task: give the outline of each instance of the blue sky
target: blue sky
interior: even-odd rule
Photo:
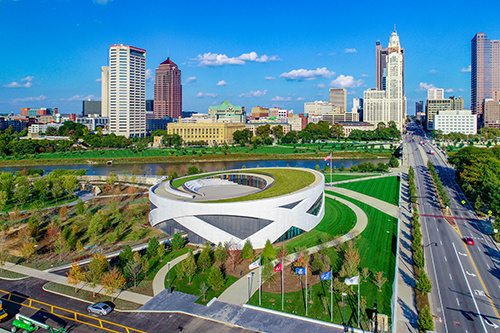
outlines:
[[[375,86],[375,42],[379,39],[385,48],[396,23],[401,43],[405,50],[405,84],[409,113],[413,113],[415,101],[426,99],[426,88],[433,86],[449,90],[446,95],[463,96],[466,108],[470,108],[470,41],[476,32],[484,32],[490,39],[500,39],[500,1],[482,1],[473,7],[466,1],[296,1],[229,1],[75,0],[0,0],[0,39],[3,45],[0,69],[0,113],[19,113],[21,107],[59,107],[61,113],[80,113],[82,99],[100,100],[100,67],[107,64],[109,46],[115,44],[131,45],[147,50],[147,67],[153,78],[155,68],[169,56],[182,70],[183,94],[183,109],[206,113],[210,105],[218,104],[226,99],[232,103],[250,108],[258,105],[268,107],[277,106],[303,112],[303,101],[328,100],[328,87],[345,87],[348,91],[348,101],[355,97],[362,97],[364,90]],[[147,98],[153,98],[153,79],[148,79]]]

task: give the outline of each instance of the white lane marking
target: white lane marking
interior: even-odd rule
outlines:
[[[444,256],[445,261],[447,262],[447,258],[448,257]]]
[[[472,273],[470,273],[467,271],[466,270],[467,275],[474,277],[478,276],[477,275]]]
[[[439,230],[436,226],[436,229],[439,233]]]
[[[442,242],[443,241],[440,241],[440,245],[443,245]]]
[[[490,266],[487,264],[486,264],[488,268],[488,270],[491,270]]]
[[[458,252],[453,242],[452,244],[456,253],[459,264],[462,271],[467,285],[470,293],[472,297],[476,310],[479,315],[484,331],[487,332],[483,319],[483,316],[479,310],[478,306],[476,302],[475,298],[470,286],[467,278],[462,264],[459,257]]]
[[[459,252],[457,253],[460,254],[462,256],[467,256],[469,255]]]
[[[450,280],[452,280],[452,278],[451,273],[449,274]]]
[[[456,298],[457,304],[459,307],[460,305],[458,298]]]

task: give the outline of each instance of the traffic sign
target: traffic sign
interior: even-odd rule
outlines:
[[[461,201],[462,204],[466,204],[466,201],[464,200]]]

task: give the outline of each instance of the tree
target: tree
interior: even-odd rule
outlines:
[[[206,295],[209,289],[209,287],[204,281],[202,282],[201,283],[199,287],[200,295],[201,297],[202,295],[202,302],[205,302],[206,300]]]
[[[35,243],[33,242],[27,242],[23,244],[22,244],[20,248],[20,252],[22,257],[26,260],[27,264],[29,261],[29,259],[35,251]]]
[[[224,286],[225,280],[221,270],[219,266],[213,266],[207,278],[207,281],[210,287],[216,291],[217,291]]]
[[[80,199],[79,198],[75,206],[76,214],[81,215],[83,215],[85,211],[85,206],[82,200]]]
[[[432,289],[432,284],[428,276],[424,270],[420,270],[417,276],[417,280],[416,289],[422,293],[427,294],[425,293],[429,293]]]
[[[128,245],[126,245],[119,254],[118,259],[118,266],[121,268],[123,272],[126,272],[126,268],[128,264],[132,259],[134,254],[131,247]]]
[[[274,268],[272,262],[267,262],[264,266],[262,270],[262,282],[268,282],[269,286],[270,286],[272,282],[274,282],[275,275],[274,274]]]
[[[148,257],[151,258],[157,255],[159,244],[159,242],[157,238],[155,237],[151,237],[148,243],[147,251],[146,252]]]
[[[67,282],[75,287],[75,292],[77,292],[77,285],[83,281],[85,280],[85,275],[80,266],[76,263],[71,263],[71,268],[67,274]]]
[[[177,250],[183,248],[185,243],[185,241],[180,232],[176,232],[171,239],[171,245],[173,250]]]
[[[272,245],[269,239],[268,239],[265,244],[265,246],[262,253],[262,260],[264,263],[264,264],[271,261],[271,260],[275,258],[276,254],[275,250]]]
[[[339,124],[335,124],[330,127],[330,129],[331,135],[335,137],[338,141],[338,138],[343,137],[344,137],[345,133],[344,131],[344,127],[341,125]]]
[[[340,272],[340,276],[346,278],[350,278],[358,274],[358,268],[360,261],[360,257],[358,252],[353,241],[348,243],[348,247],[344,255],[344,263],[342,267]]]
[[[123,275],[118,269],[119,268],[115,267],[112,270],[104,274],[102,278],[102,284],[106,293],[106,294],[110,295],[114,294],[119,290],[123,289],[125,285],[126,281],[126,280]],[[116,297],[116,296],[112,298],[113,302]]]
[[[238,245],[232,240],[225,244],[227,245],[226,246],[227,258],[228,262],[232,265],[233,271],[234,273],[236,267],[240,260],[241,256],[241,252],[238,248]]]
[[[428,306],[425,306],[421,311],[418,320],[418,324],[421,332],[433,331],[434,329],[434,325],[432,316],[430,310]]]
[[[38,236],[40,229],[40,221],[37,215],[33,215],[29,218],[28,222],[27,231],[29,234],[31,238],[36,239]]]
[[[285,246],[283,246],[283,245],[279,247],[277,252],[276,253],[276,257],[279,261],[283,261],[288,255],[288,251]]]
[[[216,260],[221,264],[225,262],[227,257],[226,249],[224,247],[220,241],[215,250],[215,251],[214,255]]]
[[[156,255],[160,258],[160,262],[162,262],[163,259],[166,254],[166,250],[165,245],[164,243],[160,243],[157,249],[157,251]]]
[[[189,280],[188,285],[191,285],[191,280],[193,275],[196,274],[197,268],[196,262],[195,261],[194,256],[192,251],[190,251],[185,261],[184,267],[185,273]]]
[[[94,234],[94,241],[97,240],[97,236],[102,230],[103,229],[102,216],[103,215],[101,210],[100,210],[94,215],[93,215],[87,230],[90,235]]]
[[[29,182],[27,177],[23,176],[19,177],[16,177],[16,186],[14,196],[14,200],[22,206],[23,205],[29,200],[31,194],[31,190]]]
[[[95,297],[95,288],[101,281],[102,277],[106,271],[108,266],[107,260],[103,254],[98,252],[94,256],[90,262],[88,268],[86,272],[86,279],[89,284],[93,289],[93,297]]]
[[[272,133],[274,136],[275,137],[279,139],[279,138],[283,137],[284,134],[284,130],[282,125],[277,125],[272,128]]]
[[[7,203],[8,197],[7,193],[4,191],[0,190],[0,212],[2,212],[6,210]]]
[[[137,252],[136,251],[133,255],[131,260],[127,263],[126,270],[129,276],[133,279],[134,283],[134,287],[137,287],[137,280],[139,279],[143,269],[143,265],[141,255]]]
[[[255,131],[257,136],[261,137],[263,139],[269,136],[271,132],[271,129],[270,124],[266,124],[264,125],[258,126]]]
[[[63,182],[64,188],[67,193],[67,199],[78,187],[78,180],[76,176],[72,174],[68,174],[63,176]]]
[[[370,276],[371,272],[370,272],[368,267],[364,267],[361,272],[361,276],[363,277],[365,283],[366,282],[367,282],[368,277]]]
[[[387,278],[385,277],[383,277],[383,273],[381,272],[377,272],[374,276],[374,284],[379,288],[378,291],[381,292],[382,292],[381,287],[387,282]]]
[[[209,268],[211,265],[211,260],[210,256],[211,248],[210,250],[210,245],[207,241],[204,246],[202,250],[198,259],[198,266],[201,270],[202,268],[202,273],[205,274],[205,270]]]
[[[324,268],[323,261],[322,263],[321,256],[317,253],[316,253],[310,267],[311,272],[319,276],[323,270]]]
[[[66,217],[66,215],[68,210],[66,206],[61,206],[63,207],[59,208],[59,215],[61,219],[67,218]]]
[[[399,161],[393,156],[392,155],[389,161],[389,165],[391,168],[395,168],[399,167]]]
[[[254,256],[254,251],[251,243],[249,239],[247,239],[245,243],[241,252],[241,258],[244,259],[253,260]]]

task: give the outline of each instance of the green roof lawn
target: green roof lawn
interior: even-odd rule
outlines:
[[[363,180],[354,182],[344,183],[336,185],[338,187],[345,188],[351,190],[370,196],[377,198],[381,200],[395,205],[399,205],[399,181],[397,176],[392,176],[390,177],[383,177],[375,179]]]

